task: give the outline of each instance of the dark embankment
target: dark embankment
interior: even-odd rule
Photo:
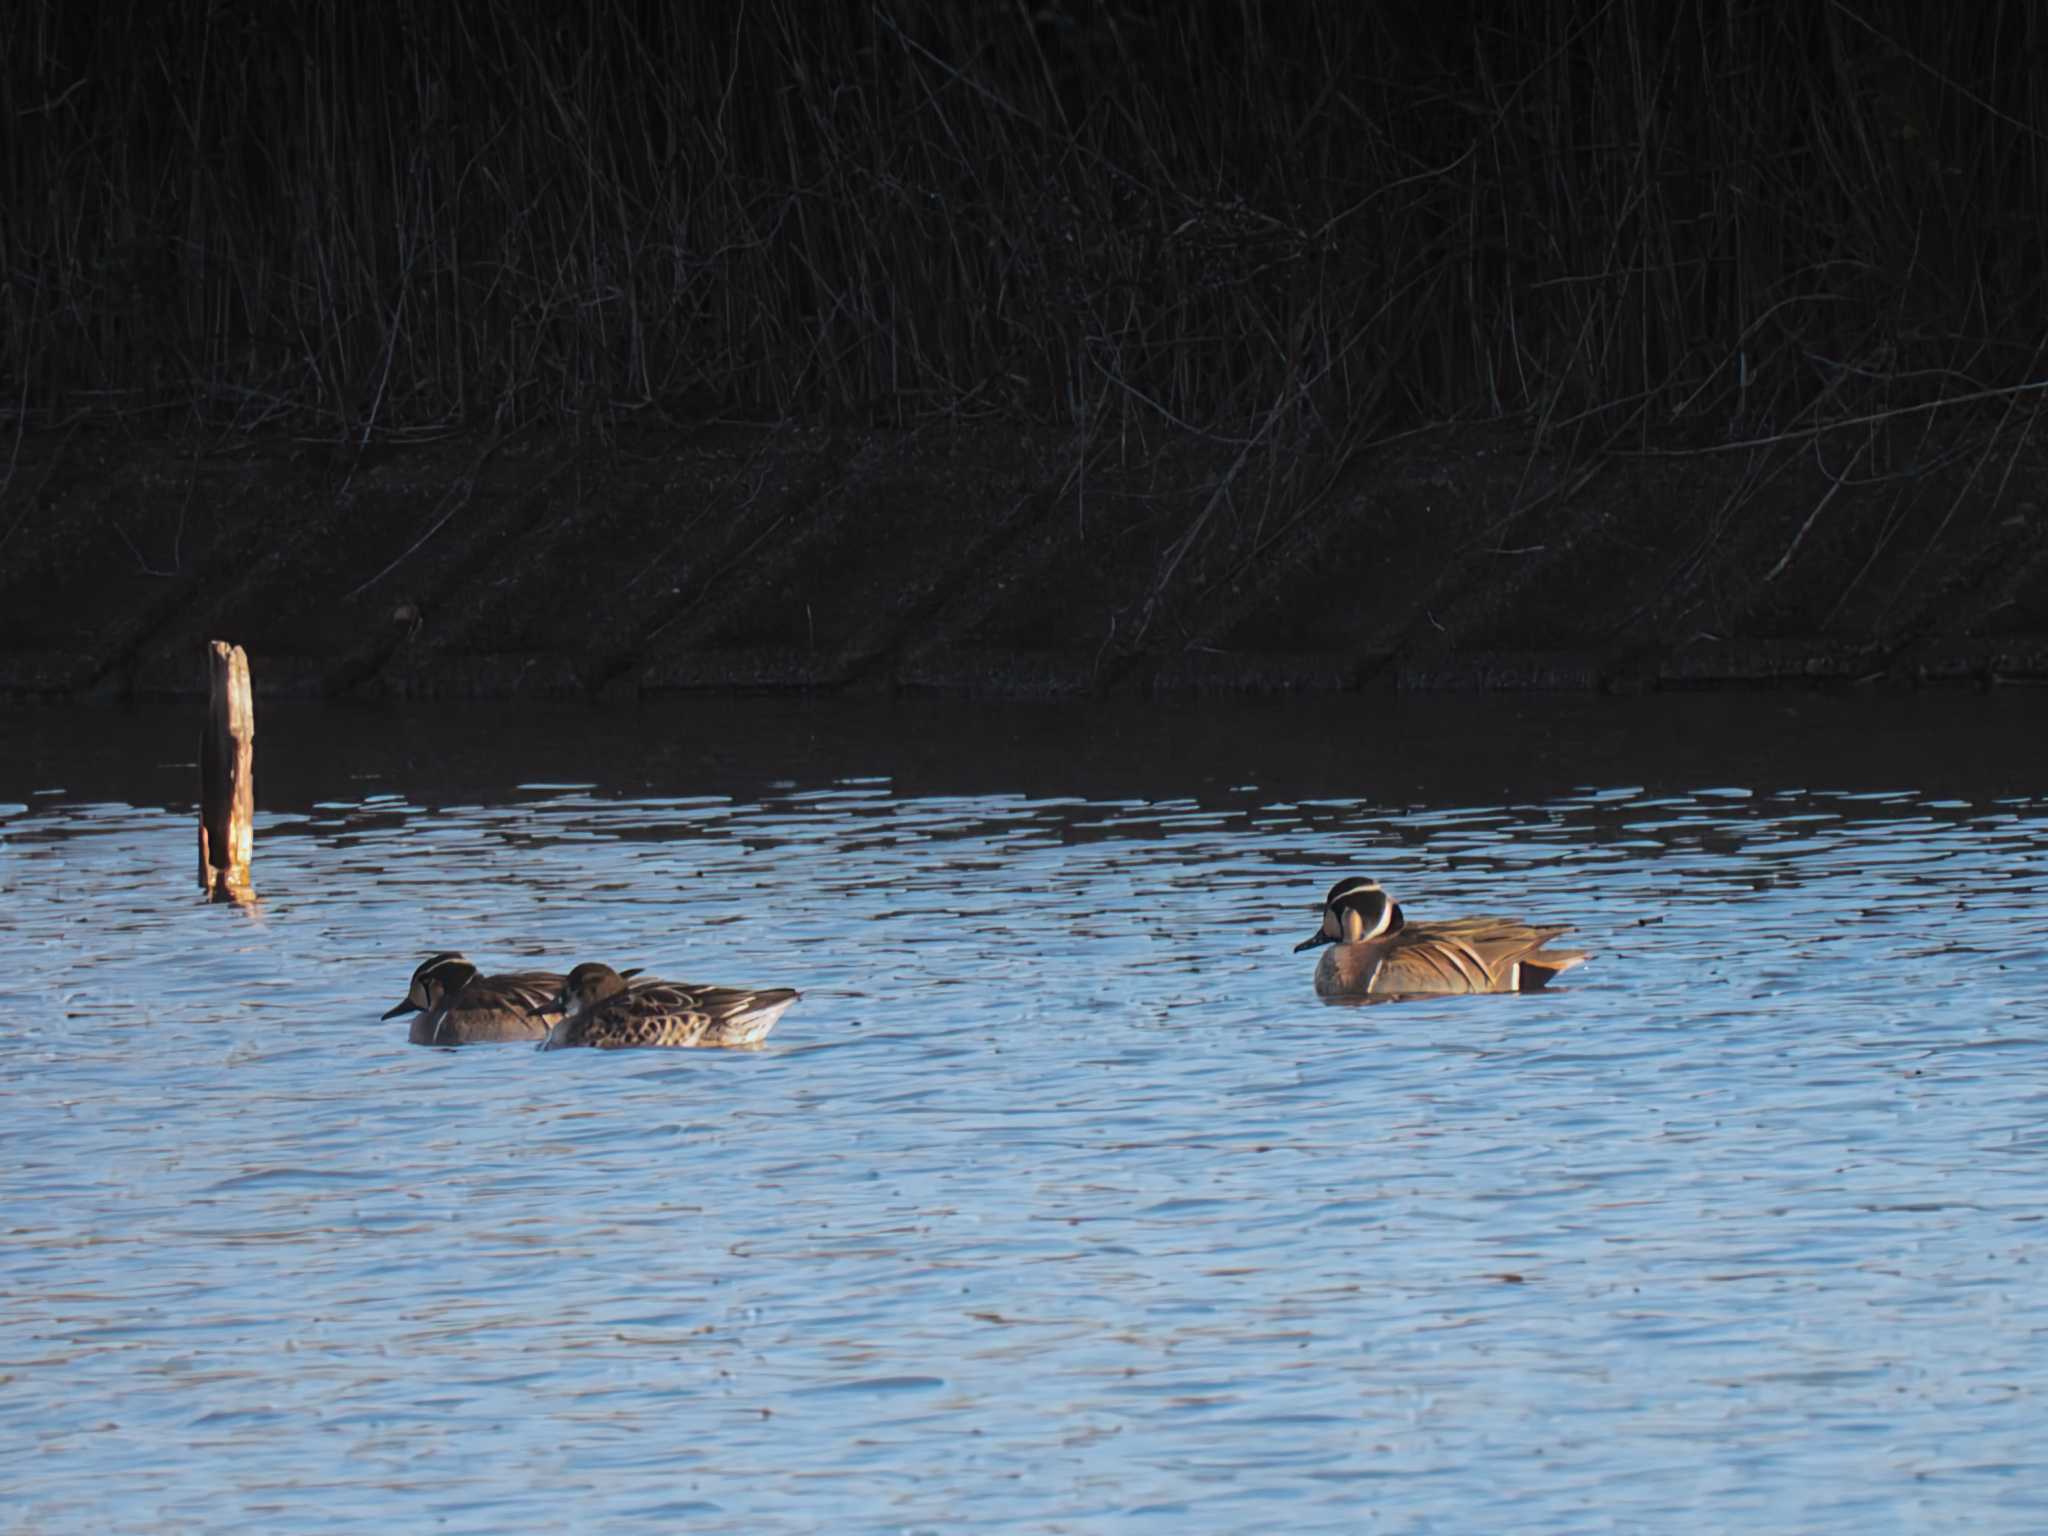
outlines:
[[[244,642],[263,690],[482,694],[761,686],[1080,690],[1512,685],[1653,687],[1871,678],[2036,680],[2048,674],[2048,545],[2038,418],[2048,383],[2048,21],[2029,3],[1554,7],[1505,32],[1487,7],[891,4],[423,9],[26,4],[0,15],[0,427],[0,692],[50,696],[199,687],[203,637]]]

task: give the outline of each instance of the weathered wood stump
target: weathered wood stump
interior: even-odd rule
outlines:
[[[253,839],[253,751],[254,729],[248,661],[242,648],[216,639],[209,644],[210,688],[209,715],[201,746],[200,882],[211,900],[242,902],[254,899],[250,870]]]

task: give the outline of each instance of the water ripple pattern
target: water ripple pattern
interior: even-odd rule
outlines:
[[[778,704],[724,716],[744,762],[612,745],[520,763],[521,717],[500,720],[484,766],[442,763],[431,721],[380,748],[363,721],[308,710],[260,751],[255,910],[200,905],[187,764],[66,713],[8,717],[19,752],[0,771],[0,1530],[913,1531],[2038,1530],[2045,1524],[2043,1210],[2048,1207],[2048,800],[1970,763],[1963,726],[1942,784],[1878,750],[1847,766],[1755,727],[1744,755],[1709,761],[1640,726],[1630,759],[1584,713],[1547,720],[1548,755],[1493,748],[1491,781],[1446,741],[1441,791],[1362,764],[1321,720],[1253,711],[1135,729],[1088,715],[894,717],[887,751],[829,712]],[[502,970],[596,959],[690,979],[802,986],[806,996],[757,1052],[421,1050],[379,1019],[425,951],[446,946]],[[1376,875],[1419,916],[1493,912],[1568,923],[1597,959],[1544,994],[1362,1007],[1319,1003],[1301,955],[1324,886],[1349,871]]]

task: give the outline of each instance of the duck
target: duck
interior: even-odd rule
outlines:
[[[578,1047],[602,1049],[739,1047],[758,1044],[802,994],[791,988],[750,988],[667,981],[630,972],[622,973],[600,963],[582,963],[570,970],[550,1004],[560,1017],[537,1048],[544,1051]]]
[[[459,952],[437,952],[415,969],[405,999],[381,1016],[387,1021],[409,1012],[421,1015],[410,1026],[409,1043],[453,1047],[467,1043],[539,1039],[562,1017],[556,1003],[564,981],[562,974],[536,971],[484,976]]]
[[[1545,926],[1503,917],[1470,917],[1409,925],[1400,906],[1374,879],[1350,876],[1336,882],[1325,897],[1319,931],[1295,947],[1295,953],[1330,944],[1317,966],[1313,986],[1325,998],[1388,998],[1405,996],[1533,991],[1592,957],[1587,951],[1546,949],[1547,943],[1570,930],[1567,925]]]

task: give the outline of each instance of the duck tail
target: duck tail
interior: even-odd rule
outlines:
[[[1541,990],[1556,976],[1588,961],[1592,956],[1589,951],[1542,951],[1523,957],[1519,963],[1519,991]]]
[[[730,1020],[726,1026],[724,1043],[732,1045],[746,1045],[758,1043],[768,1035],[783,1014],[800,998],[801,994],[788,988],[758,994],[754,1006]]]

